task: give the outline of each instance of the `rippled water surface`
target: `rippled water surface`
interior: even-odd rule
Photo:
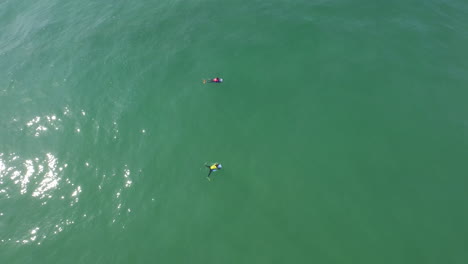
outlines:
[[[468,211],[467,185],[468,129],[468,52],[468,4],[463,1],[394,1],[382,3],[371,1],[189,1],[173,0],[151,1],[113,1],[3,0],[0,7],[0,263],[432,263],[467,263]],[[213,173],[213,181],[207,181],[205,163],[222,162],[223,170]],[[226,80],[221,84],[203,84],[201,80],[218,76]]]

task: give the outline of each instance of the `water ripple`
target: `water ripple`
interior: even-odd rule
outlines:
[[[57,158],[51,153],[46,153],[44,157],[37,157],[30,159],[22,159],[19,155],[12,153],[5,155],[5,153],[0,153],[0,193],[3,193],[8,199],[12,194],[7,191],[12,190],[14,185],[15,186],[19,187],[19,194],[24,195],[30,193],[32,197],[35,197],[39,199],[52,198],[52,194],[53,190],[57,189],[64,169],[68,166],[66,163],[60,165]]]
[[[80,185],[73,188],[74,184],[68,179],[63,181],[64,174],[68,164],[62,162],[52,153],[47,153],[31,158],[24,158],[20,155],[16,153],[0,153],[0,200],[2,198],[5,206],[12,202],[18,206],[18,201],[26,201],[22,197],[30,197],[34,199],[26,199],[30,203],[46,206],[48,202],[53,202],[55,197],[61,195],[60,200],[64,200],[67,196],[72,204],[78,202],[79,195],[82,190]],[[73,224],[74,220],[69,219],[61,220],[61,215],[58,214],[50,218],[53,222],[57,220],[54,231],[50,231],[47,227],[48,223],[40,220],[35,222],[33,215],[29,215],[25,212],[8,212],[8,208],[15,208],[15,206],[11,205],[3,208],[5,211],[0,212],[0,221],[4,217],[18,217],[28,221],[23,221],[15,227],[15,232],[2,232],[2,243],[12,242],[22,244],[35,243],[40,244],[51,232],[55,234],[62,231],[64,227]],[[34,221],[33,228],[20,232],[21,226],[30,221]],[[63,195],[64,191],[68,192],[72,189],[68,195]],[[6,234],[12,236],[5,240]],[[44,208],[45,212],[48,208]]]
[[[105,138],[110,139],[107,143],[112,144],[120,140],[120,129],[118,119],[99,121],[94,113],[82,108],[76,108],[65,106],[60,111],[43,114],[34,114],[27,117],[15,116],[10,117],[11,124],[8,128],[19,137],[26,136],[30,141],[32,145],[38,143],[39,148],[29,148],[26,152],[20,149],[13,151],[0,153],[0,199],[3,203],[0,209],[0,226],[10,226],[0,230],[0,244],[9,243],[22,245],[27,244],[39,245],[61,233],[73,224],[78,226],[84,222],[97,221],[104,221],[110,224],[115,223],[113,228],[125,228],[127,218],[134,214],[128,199],[136,179],[142,173],[142,169],[134,168],[124,160],[120,163],[112,163],[105,165],[97,152],[91,152],[85,157],[79,161],[71,157],[74,147],[70,145],[68,150],[49,148],[43,143],[62,135],[76,135],[81,133],[86,136],[92,134],[94,138]],[[147,133],[146,129],[140,128],[133,131],[141,136]],[[93,181],[90,177],[80,177],[83,173],[89,175],[90,171],[97,180]],[[98,210],[93,209],[90,205],[90,200],[97,205]],[[9,224],[13,219],[21,219],[13,225]],[[16,211],[12,208],[25,208],[26,210]],[[101,215],[108,216],[102,219]]]
[[[29,133],[35,135],[33,136],[38,137],[46,133],[49,129],[52,130],[58,130],[62,128],[63,128],[62,121],[62,119],[58,118],[55,114],[51,114],[51,115],[40,116],[36,116],[26,122],[25,127],[20,128],[20,130],[25,130]],[[13,121],[17,121],[17,119],[13,119]]]

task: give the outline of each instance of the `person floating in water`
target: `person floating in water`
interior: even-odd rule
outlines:
[[[215,171],[220,170],[222,169],[222,165],[219,163],[215,163],[210,166],[210,165],[205,164],[206,167],[209,168],[209,172],[207,178],[208,180],[212,180],[210,178],[211,173]]]
[[[207,82],[210,83],[222,83],[223,81],[223,79],[218,77],[215,77],[215,78],[207,80],[203,80],[203,83],[206,84]]]

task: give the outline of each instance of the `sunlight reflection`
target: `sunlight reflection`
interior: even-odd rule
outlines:
[[[26,123],[27,126],[29,127],[39,122],[40,121],[40,117],[38,116],[34,117],[33,119]]]
[[[125,169],[124,170],[124,178],[126,178],[127,179],[125,183],[125,187],[127,187],[127,188],[131,186],[132,182],[129,178],[130,174],[130,170],[127,168]]]
[[[26,128],[31,131],[34,135],[36,137],[38,137],[50,129],[50,128],[54,130],[59,130],[61,119],[56,116],[57,115],[51,114],[53,115],[46,115],[43,117],[38,116],[34,117],[26,123]],[[23,131],[23,128],[19,129]]]
[[[46,196],[46,192],[50,190],[55,188],[58,184],[60,180],[58,176],[56,171],[57,167],[57,161],[56,157],[49,153],[46,154],[47,158],[48,167],[48,171],[44,176],[44,178],[39,185],[35,190],[32,195],[34,197],[38,197],[41,199],[45,197]],[[48,195],[49,199],[52,196]]]
[[[27,186],[29,182],[29,179],[33,174],[35,172],[32,160],[27,160],[24,163],[25,168],[26,166],[26,174],[22,177],[21,184],[21,189],[20,193],[24,195],[27,191]]]
[[[70,110],[68,106],[64,107],[63,115],[64,114],[65,115],[69,115],[70,114]]]

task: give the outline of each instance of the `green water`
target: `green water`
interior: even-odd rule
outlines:
[[[113,1],[5,0],[0,3],[0,251],[0,263],[416,263],[468,263],[468,221],[468,103],[468,4],[461,0],[395,1],[238,1]],[[205,163],[222,162],[223,170],[213,173],[213,181],[207,181]],[[202,84],[202,79],[219,76],[226,80],[221,84]]]

